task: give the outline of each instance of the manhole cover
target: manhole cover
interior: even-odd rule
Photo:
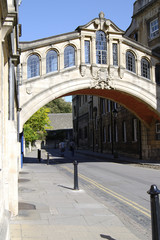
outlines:
[[[33,204],[26,203],[22,202],[19,202],[18,205],[19,210],[36,210],[36,206]]]
[[[27,172],[21,172],[18,174],[30,174]]]
[[[19,179],[18,181],[19,183],[31,181],[28,179]]]

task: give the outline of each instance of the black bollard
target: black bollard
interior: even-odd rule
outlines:
[[[151,214],[152,230],[152,240],[160,240],[160,212],[159,197],[160,191],[157,187],[156,185],[152,185],[150,189],[147,193],[150,194],[151,210]]]
[[[78,183],[78,163],[75,159],[73,162],[74,166],[74,190],[79,190]]]
[[[49,153],[47,153],[47,165],[49,165]]]
[[[39,164],[41,161],[41,151],[42,150],[38,149],[38,156]]]

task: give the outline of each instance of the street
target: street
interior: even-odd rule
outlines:
[[[139,238],[147,240],[151,239],[151,229],[150,206],[150,196],[147,192],[152,184],[156,184],[159,189],[160,187],[160,177],[159,170],[143,167],[139,167],[139,165],[123,163],[122,164],[113,162],[99,161],[90,157],[86,157],[81,155],[76,154],[74,158],[78,161],[78,171],[79,189],[83,189],[86,191],[100,202],[109,207],[112,212],[119,217],[124,224]],[[56,151],[52,153],[54,157],[54,161],[58,166],[68,177],[73,178],[73,159],[70,154],[70,152],[65,152],[64,158],[59,157],[59,153]]]

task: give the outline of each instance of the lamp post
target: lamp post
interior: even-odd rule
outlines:
[[[116,127],[116,121],[118,112],[115,108],[112,110],[113,120],[113,154],[114,158],[118,158],[118,154],[116,146],[116,141],[117,137],[116,139],[117,132]]]

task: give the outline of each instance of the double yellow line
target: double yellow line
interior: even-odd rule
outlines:
[[[150,218],[151,216],[151,214],[149,210],[138,204],[133,201],[132,201],[121,195],[113,191],[108,188],[107,188],[91,179],[81,174],[78,174],[79,177],[87,182],[88,182],[93,185],[97,187],[97,188],[110,195],[117,199],[133,208],[146,216]],[[63,166],[63,168],[72,173],[74,173],[73,170],[65,166]]]

